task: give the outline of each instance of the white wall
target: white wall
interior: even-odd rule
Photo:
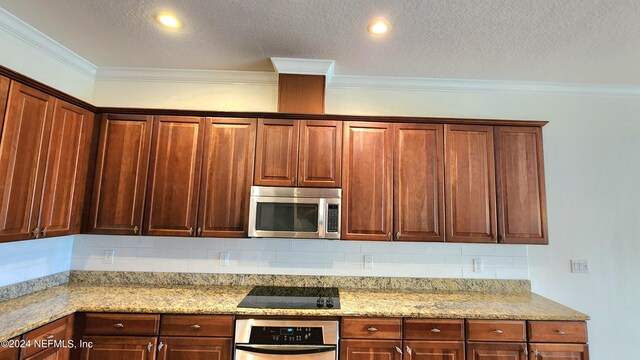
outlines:
[[[71,258],[73,243],[73,236],[5,243],[0,244],[0,287],[65,271],[70,269]]]
[[[120,236],[76,235],[71,268],[77,270],[130,271],[225,273],[366,276],[426,277],[445,278],[528,279],[527,246],[515,245],[416,243],[406,243],[289,239],[220,239]],[[374,269],[363,269],[363,255],[373,255]],[[113,265],[104,261],[104,250],[115,250],[115,257]],[[483,272],[473,272],[472,259],[481,259],[483,263]],[[229,252],[229,265],[223,266],[219,262],[221,252]]]

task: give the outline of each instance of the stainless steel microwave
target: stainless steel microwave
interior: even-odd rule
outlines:
[[[253,237],[276,237],[322,239],[339,239],[341,228],[341,189],[316,188],[276,187],[265,187],[253,186],[251,189],[248,236]]]

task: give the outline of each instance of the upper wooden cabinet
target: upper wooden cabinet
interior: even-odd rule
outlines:
[[[8,98],[10,82],[11,81],[7,78],[0,76],[0,136],[1,136],[3,125],[5,114]]]
[[[547,221],[542,139],[542,129],[538,127],[508,127],[502,126],[494,128],[496,159],[496,174],[499,241],[503,243],[547,244]]]
[[[342,121],[288,120],[258,119],[258,134],[256,154],[256,170],[254,184],[264,186],[335,187],[340,187],[341,183],[342,131]]]
[[[495,177],[494,158],[493,127],[489,126],[463,125],[445,125],[445,174],[446,218],[447,242],[497,242]]]
[[[44,180],[39,217],[39,226],[42,236],[58,236],[76,233],[80,231],[85,193],[89,156],[94,129],[94,114],[88,111],[60,100],[56,100],[52,122],[49,134],[48,147],[45,163]]]
[[[152,131],[152,116],[122,115],[103,115],[101,122],[101,131],[95,172],[89,229],[90,233],[139,235],[142,229],[143,211],[147,180],[149,153]]]
[[[258,119],[258,133],[256,153],[256,158],[255,177],[254,184],[264,186],[295,186],[297,179],[299,134],[299,121],[290,120]]]
[[[393,124],[394,142],[393,170],[394,212],[394,239],[404,241],[444,241],[444,174],[443,151],[443,125],[433,124],[401,124]]]
[[[159,116],[154,118],[154,125],[149,170],[149,177],[145,210],[144,233],[148,235],[191,236],[196,232],[197,208],[200,185],[205,119],[196,117],[181,117]]]
[[[206,236],[231,237],[247,237],[250,190],[253,179],[256,127],[256,119],[232,119],[208,118],[206,123],[203,166],[203,174],[200,192],[198,231],[199,235]]]
[[[5,117],[0,138],[0,211],[0,241],[6,241],[27,239],[39,236],[38,220],[41,195],[49,137],[49,131],[54,108],[54,98],[44,93],[18,83],[14,81],[11,86]]]
[[[342,211],[342,239],[359,240],[392,240],[392,171],[393,143],[392,125],[387,123],[345,122],[344,126],[342,186],[343,190]]]

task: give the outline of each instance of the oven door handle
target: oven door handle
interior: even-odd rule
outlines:
[[[310,346],[304,345],[263,345],[241,344],[236,344],[236,350],[240,350],[249,352],[265,354],[286,355],[299,355],[321,353],[334,351],[338,350],[336,345],[314,345]]]

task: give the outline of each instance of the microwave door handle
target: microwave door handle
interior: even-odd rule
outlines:
[[[260,345],[240,344],[236,344],[236,349],[248,352],[254,353],[278,355],[301,355],[312,354],[336,351],[337,347],[334,345],[301,346],[293,345]]]
[[[326,215],[328,210],[328,206],[327,202],[325,198],[321,198],[319,199],[318,208],[318,236],[321,240],[322,239],[326,238]]]

